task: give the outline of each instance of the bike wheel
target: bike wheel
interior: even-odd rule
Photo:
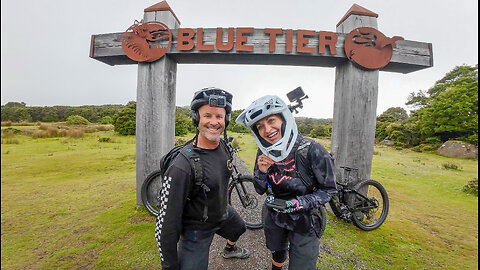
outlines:
[[[158,170],[153,172],[149,175],[147,177],[144,181],[142,185],[141,192],[141,197],[142,201],[148,212],[157,217],[159,213],[160,201],[160,194],[162,185],[161,178],[161,172],[162,171]]]
[[[363,194],[365,194],[368,199],[366,199],[357,194],[354,195],[350,203],[350,207],[352,208],[352,222],[359,228],[366,231],[370,231],[376,229],[382,225],[388,214],[389,206],[389,202],[387,193],[383,186],[379,182],[372,180],[367,180],[359,183],[355,188],[355,190]]]
[[[265,196],[257,194],[251,181],[232,181],[229,186],[228,193],[228,201],[231,206],[235,209],[240,216],[245,222],[248,229],[259,229],[263,228],[263,224],[262,207],[264,204]]]

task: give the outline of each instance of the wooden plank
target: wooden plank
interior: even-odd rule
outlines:
[[[227,52],[215,49],[211,51],[199,51],[195,48],[191,51],[178,51],[177,46],[177,30],[172,30],[174,39],[167,55],[179,63],[220,64],[260,64],[304,66],[334,67],[347,61],[344,51],[344,40],[347,34],[343,33],[337,33],[336,54],[332,55],[328,48],[325,54],[318,55],[318,31],[315,39],[310,37],[308,47],[316,48],[316,52],[312,54],[296,52],[296,31],[293,31],[293,49],[291,53],[285,52],[286,42],[285,34],[277,36],[276,52],[269,52],[269,35],[265,34],[263,29],[254,29],[254,33],[248,37],[248,42],[244,45],[254,45],[254,52],[236,52],[235,49]],[[394,50],[391,63],[380,70],[385,71],[407,73],[433,66],[433,55],[430,43],[403,40],[397,42],[397,46]],[[113,33],[109,34],[94,35],[91,57],[110,65],[136,64],[125,55],[121,47],[121,37],[123,33]],[[204,44],[214,45],[216,40],[216,28],[204,29]],[[196,45],[197,40],[193,37],[193,41]],[[226,33],[223,39],[226,44]]]

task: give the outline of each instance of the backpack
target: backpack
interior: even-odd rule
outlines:
[[[298,147],[295,152],[295,165],[296,171],[283,172],[285,175],[296,178],[297,177],[301,180],[303,184],[307,187],[308,193],[315,192],[317,189],[317,182],[315,181],[315,177],[311,168],[311,164],[308,158],[308,152],[311,146],[314,141],[310,139],[303,137]]]
[[[314,192],[317,190],[317,186],[313,172],[311,168],[311,164],[308,158],[308,152],[313,142],[313,140],[303,137],[298,148],[295,153],[295,163],[296,171],[299,177],[302,182],[307,188],[308,192]],[[302,170],[298,168],[305,168]]]
[[[188,196],[197,196],[198,191],[202,191],[201,192],[205,198],[206,203],[207,201],[207,193],[211,190],[205,183],[205,178],[203,172],[203,168],[200,157],[198,153],[190,143],[194,140],[192,139],[184,144],[176,146],[172,149],[160,159],[160,173],[162,177],[160,179],[164,180],[164,176],[166,171],[169,167],[171,162],[181,153],[188,161],[190,165],[191,170],[193,174],[193,179],[194,185],[192,190]],[[209,205],[205,204],[201,221],[205,222],[208,218],[208,206]],[[223,141],[225,140],[220,140],[220,144],[224,145],[228,151],[231,157],[232,155],[230,147]]]

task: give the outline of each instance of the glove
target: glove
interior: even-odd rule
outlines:
[[[291,213],[296,212],[302,209],[303,209],[303,203],[299,196],[297,199],[294,199],[286,201],[286,205],[287,207],[284,212],[287,213]]]
[[[265,202],[266,206],[275,211],[279,212],[283,212],[284,209],[286,209],[286,201],[279,199],[274,199],[276,198],[272,195],[270,195],[266,197],[266,201]]]
[[[274,198],[275,199],[273,195],[270,195],[266,197],[266,201],[269,203],[273,202]]]

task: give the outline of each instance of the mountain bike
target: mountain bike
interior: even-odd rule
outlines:
[[[341,182],[337,180],[337,185],[338,193],[328,202],[335,216],[348,222],[353,222],[354,225],[365,231],[370,231],[376,229],[381,226],[387,217],[389,208],[389,201],[387,193],[384,187],[378,182],[374,180],[367,180],[361,181],[354,185],[352,184],[354,179],[351,175],[352,171],[356,172],[356,179],[358,179],[358,168],[342,166],[343,172],[343,178]]]
[[[263,211],[267,211],[264,209],[264,202],[267,195],[259,195],[255,190],[253,183],[253,176],[239,173],[237,167],[233,166],[234,170],[228,188],[228,202],[237,212],[245,222],[248,229],[259,229],[263,228],[264,215]]]
[[[253,175],[241,174],[234,163],[233,165],[233,172],[230,178],[228,186],[228,203],[234,207],[240,216],[245,220],[247,228],[252,229],[259,229],[263,227],[262,213],[261,213],[263,204],[265,197],[256,193],[253,184]],[[160,208],[162,180],[161,177],[161,170],[156,170],[148,175],[143,184],[141,190],[141,199],[148,212],[154,216],[158,216]],[[232,136],[227,144],[233,154],[233,158],[237,160],[238,156],[236,154],[240,149],[231,146]]]

